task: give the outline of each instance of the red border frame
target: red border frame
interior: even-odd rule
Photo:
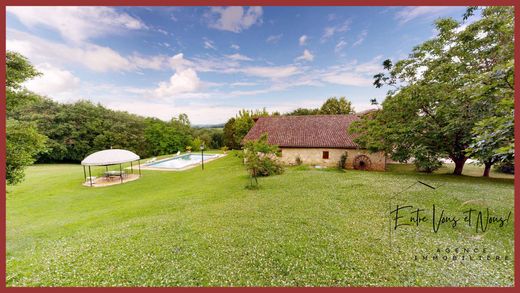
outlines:
[[[6,6],[70,6],[74,5],[82,6],[200,6],[217,5],[221,6],[234,5],[288,6],[476,6],[515,6],[515,65],[520,63],[519,35],[520,14],[518,2],[511,0],[413,0],[297,0],[187,0],[168,1],[164,0],[61,0],[7,0],[2,2],[2,10],[0,14],[2,43],[1,54],[2,60],[5,60],[6,48]],[[32,288],[6,287],[6,185],[0,182],[0,219],[1,223],[0,236],[0,289],[22,291],[58,291],[65,292],[72,289],[66,287],[54,288],[50,287],[40,288]],[[282,291],[300,291],[313,292],[322,291],[337,292],[347,290],[380,291],[402,292],[415,290],[419,287],[358,287],[336,288],[293,288],[251,287],[246,289],[258,292],[267,290]],[[5,109],[5,62],[1,62],[0,69],[0,82],[3,89],[0,104],[0,173],[0,177],[5,183],[5,150],[6,146],[5,135],[6,116]],[[514,287],[505,288],[487,287],[442,287],[442,289],[450,292],[470,290],[480,292],[490,290],[505,292],[512,292],[519,284],[520,275],[518,257],[518,251],[520,247],[520,233],[515,232],[515,250],[514,254],[515,268],[515,276]],[[148,290],[157,292],[169,290],[206,291],[242,290],[245,288],[226,288],[204,287],[190,288],[186,287],[168,288],[87,288],[74,288],[79,292],[85,292],[89,290],[107,291],[109,290],[122,292],[122,290],[135,292],[144,290]],[[515,224],[520,223],[520,214],[518,206],[518,199],[520,182],[516,175],[514,179],[515,191]],[[520,137],[520,115],[515,107],[515,137]],[[515,174],[520,171],[520,158],[516,155],[515,162]],[[439,291],[439,287],[420,288],[430,292]],[[520,101],[520,92],[515,90],[515,105]],[[519,77],[520,67],[515,66],[515,75]],[[517,139],[514,149],[518,150],[520,143]]]

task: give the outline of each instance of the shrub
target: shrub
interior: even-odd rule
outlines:
[[[197,151],[199,151],[201,146],[203,143],[203,141],[198,137],[194,139],[191,144],[192,150]]]
[[[228,148],[227,146],[223,146],[222,148],[221,146],[221,149],[225,155],[226,152],[227,154]]]
[[[512,162],[500,162],[495,165],[495,170],[502,173],[510,174],[514,174],[514,163]]]
[[[186,146],[186,150],[187,152],[191,152],[192,148],[192,146],[188,146],[190,145]]]
[[[268,176],[283,173],[283,165],[277,160],[278,147],[267,143],[267,134],[263,134],[258,140],[248,141],[245,146],[244,157],[244,163],[250,175],[250,186],[253,186],[253,180],[257,186],[258,184],[258,177],[263,176]]]
[[[302,161],[300,157],[301,156],[297,156],[295,160],[295,163],[297,166],[302,165],[303,162]]]
[[[348,156],[347,152],[344,152],[341,156],[339,161],[338,164],[338,168],[341,169],[345,169],[345,167],[347,160]]]

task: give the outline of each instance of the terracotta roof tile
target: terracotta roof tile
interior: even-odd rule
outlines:
[[[358,148],[357,144],[353,142],[353,136],[347,132],[349,125],[354,121],[359,120],[358,115],[308,115],[304,116],[282,116],[260,117],[252,128],[244,138],[244,141],[257,139],[264,133],[268,133],[268,143],[282,147],[310,147],[333,148]]]

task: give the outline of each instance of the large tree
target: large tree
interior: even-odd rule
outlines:
[[[241,147],[240,146],[236,141],[234,129],[235,122],[235,118],[231,117],[226,123],[224,126],[223,131],[223,141],[224,145],[228,147],[230,149],[238,149]]]
[[[37,155],[45,150],[45,143],[46,137],[38,132],[33,124],[18,121],[12,118],[13,112],[32,100],[34,96],[24,88],[23,83],[28,80],[40,74],[29,62],[26,58],[17,53],[6,51],[6,112],[7,116],[6,131],[6,180],[7,184],[15,184],[21,182],[24,177],[24,171],[26,167],[34,162]]]
[[[514,164],[514,104],[513,99],[504,99],[500,104],[495,115],[484,119],[478,123],[473,130],[473,141],[467,151],[471,157],[479,160],[485,167],[483,177],[489,177],[491,166],[496,163]]]
[[[345,97],[335,98],[337,97],[332,97],[328,99],[327,99],[322,106],[319,111],[319,114],[330,115],[338,115],[353,114],[354,110],[352,106],[350,101],[348,101]]]
[[[45,149],[45,145],[46,137],[37,132],[36,128],[31,124],[26,122],[22,122],[12,119],[7,119],[6,136],[6,180],[7,184],[12,185],[19,183],[24,179],[25,175],[24,171],[26,167],[34,163],[36,157],[41,151]]]
[[[359,134],[358,143],[369,148],[384,150],[396,160],[405,161],[413,157],[418,168],[431,172],[440,165],[439,158],[450,157],[455,163],[454,174],[460,175],[468,155],[467,150],[473,140],[473,128],[481,121],[494,113],[500,101],[513,95],[513,77],[512,62],[514,54],[513,39],[513,22],[514,12],[512,7],[487,7],[482,12],[482,18],[468,25],[447,17],[436,21],[437,36],[415,47],[409,57],[394,64],[388,59],[382,64],[386,72],[375,75],[375,87],[388,86],[392,87],[382,105],[382,109],[375,115],[368,116],[353,126],[351,131]]]

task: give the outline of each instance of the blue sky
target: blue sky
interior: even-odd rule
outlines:
[[[85,98],[111,108],[167,120],[181,113],[187,113],[193,124],[223,123],[241,108],[286,112],[299,107],[318,107],[330,96],[346,96],[358,111],[370,108],[369,99],[376,98],[381,102],[387,89],[375,89],[371,84],[373,75],[380,72],[382,60],[389,58],[395,61],[406,56],[414,46],[434,36],[433,21],[437,18],[450,16],[460,20],[465,7],[7,7],[7,49],[22,53],[42,72],[42,76],[25,84],[28,88],[62,102],[70,102]]]

